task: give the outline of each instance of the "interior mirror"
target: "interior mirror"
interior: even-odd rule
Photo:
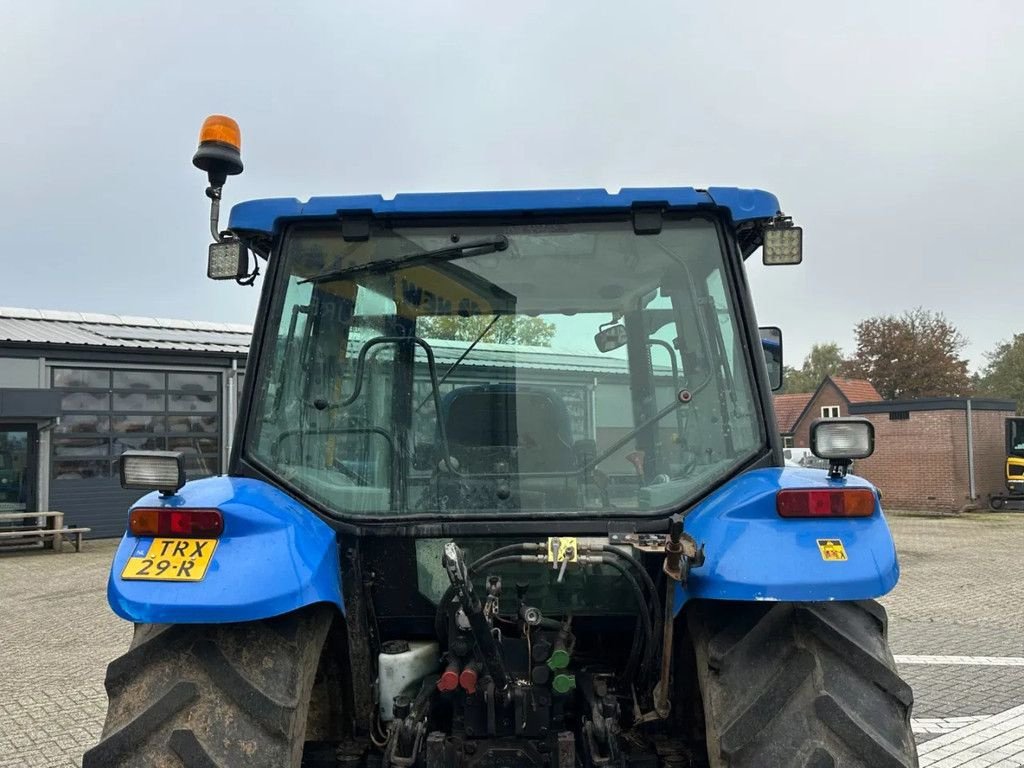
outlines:
[[[777,327],[760,327],[759,332],[768,372],[771,389],[776,392],[782,387],[783,377],[782,331]]]
[[[616,324],[601,328],[594,338],[596,346],[600,352],[606,353],[621,347],[627,343],[627,333],[625,327],[620,324]]]
[[[238,240],[229,239],[210,244],[208,254],[208,278],[216,280],[239,280],[249,277],[250,273],[248,249]]]

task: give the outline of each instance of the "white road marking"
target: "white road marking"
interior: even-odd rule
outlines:
[[[941,734],[948,733],[983,719],[987,716],[968,716],[966,717],[932,718],[911,718],[912,731],[916,734]]]
[[[982,718],[949,732],[945,733],[918,746],[919,759],[921,768],[1013,768],[1024,766],[1024,704],[994,715]]]
[[[897,664],[914,665],[952,665],[975,666],[1017,666],[1024,667],[1024,657],[1006,657],[938,655],[894,655]]]

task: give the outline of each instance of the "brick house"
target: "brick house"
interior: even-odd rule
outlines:
[[[814,393],[785,394],[775,396],[774,403],[778,427],[786,447],[809,447],[809,425],[818,418],[848,416],[852,404],[881,401],[882,397],[871,383],[866,380],[826,376]]]
[[[975,502],[984,506],[990,494],[1005,492],[1005,419],[1015,415],[1015,402],[1002,400],[947,398],[923,398],[912,400],[850,404],[850,415],[867,418],[874,424],[876,437],[875,452],[871,457],[857,462],[853,471],[869,480],[881,490],[885,507],[896,509],[955,511],[971,502],[973,467],[973,492]],[[970,415],[973,456],[968,452],[968,407]]]

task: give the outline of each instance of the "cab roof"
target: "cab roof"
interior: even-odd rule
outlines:
[[[508,214],[506,215],[581,212],[610,212],[650,206],[679,210],[714,207],[727,210],[735,223],[770,219],[780,213],[777,197],[765,191],[730,187],[711,187],[705,190],[691,187],[667,187],[663,188],[626,188],[614,193],[599,189],[499,191],[485,192],[407,193],[387,199],[380,195],[314,197],[305,202],[292,198],[259,199],[237,204],[230,210],[229,229],[240,232],[276,233],[285,222],[302,219],[330,219],[346,213],[385,217]]]

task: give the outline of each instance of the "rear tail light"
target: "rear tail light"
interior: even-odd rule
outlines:
[[[134,536],[157,537],[216,538],[222,534],[224,526],[222,513],[217,509],[136,508],[130,511],[128,529]]]
[[[777,509],[779,516],[786,518],[859,517],[868,517],[873,514],[877,498],[872,490],[862,489],[811,489],[783,490],[777,493]]]

